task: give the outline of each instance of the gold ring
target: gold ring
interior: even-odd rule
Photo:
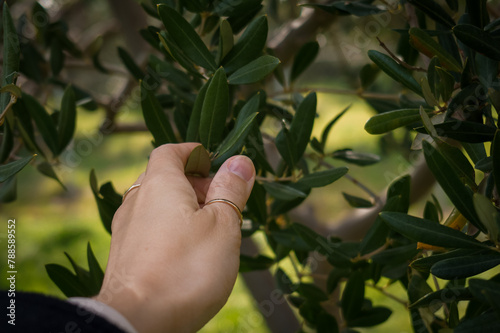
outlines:
[[[240,223],[240,228],[241,228],[243,221],[243,216],[241,211],[237,205],[231,201],[226,199],[213,199],[206,203],[205,206],[207,206],[214,203],[224,203],[232,207],[233,209],[238,215]]]
[[[128,188],[125,192],[122,197],[122,203],[123,203],[126,197],[129,193],[132,190],[140,187],[141,186],[140,182],[139,184],[134,184]]]

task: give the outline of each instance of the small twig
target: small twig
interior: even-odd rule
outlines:
[[[423,72],[427,72],[427,70],[423,68],[415,66],[412,66],[401,60],[381,41],[379,37],[377,37],[375,38],[379,41],[379,45],[386,50],[389,54],[397,63],[410,70],[413,70]]]
[[[386,296],[392,299],[402,305],[406,308],[408,308],[408,302],[405,300],[401,299],[394,295],[386,291],[385,289],[371,283],[365,283],[365,285],[377,290]]]
[[[384,245],[373,251],[369,253],[359,257],[355,258],[355,261],[360,261],[369,259],[375,255],[382,252],[388,248],[388,247],[391,243],[391,241],[387,241]]]

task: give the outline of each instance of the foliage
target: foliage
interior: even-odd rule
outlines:
[[[293,84],[317,57],[319,45],[316,41],[307,42],[297,51],[289,77],[285,76],[280,62],[266,46],[269,19],[261,13],[263,1],[154,1],[141,3],[153,23],[140,33],[153,49],[145,66],[136,63],[124,48],[118,50],[120,59],[140,88],[142,113],[154,145],[197,140],[205,147],[194,151],[186,168],[186,173],[204,175],[212,173],[230,156],[242,153],[252,158],[259,176],[243,215],[251,226],[243,230],[243,237],[264,232],[273,256],[241,257],[241,272],[274,268],[277,286],[307,324],[321,333],[379,325],[390,317],[392,309],[373,305],[364,295],[368,285],[380,290],[381,277],[404,286],[408,294],[408,306],[413,327],[418,332],[498,330],[500,326],[498,295],[500,274],[487,279],[471,278],[500,264],[499,230],[500,146],[498,115],[500,104],[500,38],[499,19],[490,22],[486,1],[456,1],[411,0],[390,4],[385,1],[359,1],[304,5],[339,16],[372,16],[391,12],[408,17],[414,15],[419,25],[397,30],[404,52],[401,60],[380,40],[383,50],[370,50],[367,55],[377,68],[370,64],[361,69],[362,89],[370,89],[381,71],[401,86],[400,100],[389,106],[366,99],[379,112],[366,123],[365,130],[372,134],[384,134],[400,127],[416,133],[413,148],[422,149],[427,165],[455,208],[446,219],[434,197],[428,201],[422,217],[408,215],[410,203],[410,176],[403,176],[390,185],[382,211],[364,238],[358,242],[345,242],[318,234],[309,227],[291,220],[287,214],[305,200],[314,188],[326,186],[346,175],[348,168],[334,168],[330,162],[336,158],[362,167],[380,161],[378,156],[349,149],[330,151],[326,144],[329,133],[347,108],[327,125],[320,140],[310,137],[316,116],[317,96],[313,91],[304,96],[294,91]],[[0,150],[0,175],[2,200],[15,199],[16,173],[33,162],[43,174],[58,180],[53,167],[70,143],[75,131],[76,113],[97,108],[91,94],[79,88],[77,82],[65,82],[60,77],[67,56],[78,58],[90,56],[97,71],[110,74],[100,62],[98,49],[83,52],[69,39],[67,25],[63,21],[50,22],[48,12],[37,2],[29,15],[22,15],[20,22],[44,16],[45,24],[35,24],[38,36],[32,41],[17,31],[6,3],[3,7],[3,59],[1,105],[2,139]],[[59,264],[46,265],[49,276],[67,296],[90,296],[99,289],[103,274],[88,244],[88,272],[68,257],[76,275]],[[110,182],[99,187],[93,170],[89,181],[105,228],[109,233],[112,216],[122,202]],[[65,87],[59,109],[49,112],[42,101],[15,84],[19,75],[39,85],[52,85],[55,90]],[[311,261],[306,260],[311,252],[320,253],[331,265],[326,291],[309,282],[307,271]],[[336,297],[334,291],[343,284],[339,302],[342,317],[334,317],[324,305]],[[344,194],[346,200],[352,207],[369,207],[379,202]],[[297,276],[289,277],[281,267],[283,258],[290,258],[299,268]],[[274,145],[281,156],[277,164],[266,157],[265,145]],[[273,77],[283,86],[280,94],[274,93],[264,85]],[[449,281],[443,289],[426,283],[430,275]],[[265,125],[270,118],[281,122],[281,128],[270,134]],[[465,313],[459,313],[457,304],[468,301]],[[43,54],[50,54],[48,64]],[[437,313],[442,306],[445,314]]]

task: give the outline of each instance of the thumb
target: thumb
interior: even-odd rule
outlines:
[[[247,156],[238,155],[230,158],[221,166],[211,182],[210,186],[207,192],[205,204],[215,199],[223,199],[234,203],[242,212],[250,195],[255,179],[255,169],[251,160]],[[226,216],[230,216],[239,217],[232,206],[219,201],[214,203],[203,208],[206,209],[217,209],[222,212]]]

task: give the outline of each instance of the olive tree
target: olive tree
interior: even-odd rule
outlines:
[[[387,306],[374,306],[365,294],[366,287],[381,289],[380,279],[402,285],[407,292],[405,303],[414,332],[444,332],[495,331],[500,329],[500,275],[489,274],[490,279],[473,277],[496,267],[500,262],[499,234],[500,136],[497,132],[500,101],[500,7],[498,1],[373,0],[312,2],[296,5],[295,1],[259,0],[145,0],[139,4],[149,17],[137,19],[140,31],[124,31],[125,39],[147,51],[134,54],[122,47],[116,50],[130,78],[118,97],[104,103],[95,100],[95,92],[80,88],[79,83],[60,78],[72,59],[85,59],[96,71],[113,77],[117,71],[99,60],[104,38],[97,37],[83,49],[71,40],[68,33],[72,27],[61,17],[54,19],[38,1],[14,22],[6,2],[3,6],[3,61],[1,99],[0,193],[4,202],[15,199],[16,173],[31,164],[44,175],[58,180],[58,159],[68,148],[74,136],[76,113],[103,107],[107,114],[100,131],[108,135],[124,131],[141,130],[150,132],[153,146],[181,142],[201,142],[188,159],[186,174],[208,177],[231,155],[244,154],[252,158],[259,176],[244,211],[243,242],[240,272],[260,271],[245,280],[251,289],[264,288],[267,299],[253,293],[260,304],[277,293],[287,301],[273,304],[266,318],[272,331],[316,329],[320,332],[355,332],[357,328],[375,326],[387,320],[393,311]],[[425,208],[421,214],[407,214],[418,186],[432,182],[423,173],[403,174],[381,195],[375,194],[354,178],[347,167],[334,167],[335,159],[363,167],[379,162],[379,156],[350,149],[332,150],[326,143],[331,130],[349,107],[332,116],[320,137],[311,136],[317,113],[317,93],[296,89],[294,82],[310,68],[321,48],[315,36],[322,28],[354,16],[351,35],[355,43],[339,45],[345,56],[358,56],[362,40],[377,40],[376,48],[364,51],[370,60],[359,72],[359,95],[377,112],[363,127],[369,134],[380,135],[403,127],[412,143],[404,149],[421,152],[426,162],[416,171],[429,170],[454,207],[446,216],[435,196],[424,194]],[[315,188],[327,186],[345,176],[367,193],[365,198],[344,194],[345,201],[355,209],[371,207],[368,215],[339,233],[313,223],[313,218],[295,212]],[[88,244],[88,269],[70,259],[72,270],[58,264],[47,264],[46,271],[66,296],[91,296],[99,290],[104,273]],[[105,231],[111,233],[111,220],[122,199],[110,181],[100,185],[93,170],[90,175],[90,184]],[[144,122],[128,128],[115,120],[124,104],[132,99],[142,111]],[[274,255],[245,252],[254,248],[250,235],[262,233]],[[397,91],[390,99],[377,93],[376,81],[389,79]],[[40,90],[55,96],[62,93],[60,108],[49,112]],[[281,266],[285,257],[293,262],[296,275],[287,274]],[[314,267],[327,277],[326,283],[313,283]],[[109,5],[120,15],[120,1],[109,1]],[[382,30],[394,29],[389,39],[382,40]],[[34,36],[25,36],[27,25],[36,30]],[[279,25],[269,39],[269,27]],[[458,311],[461,303],[466,304],[466,311]],[[379,22],[375,29],[365,22]],[[447,281],[442,287],[435,277]],[[298,318],[289,307],[298,309]]]

